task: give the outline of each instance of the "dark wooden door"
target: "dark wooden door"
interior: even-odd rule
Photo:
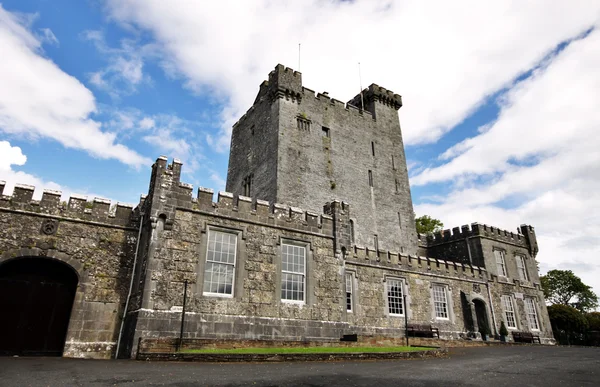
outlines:
[[[10,261],[0,266],[0,341],[0,354],[11,355],[61,356],[64,348],[65,339],[78,280],[76,275],[72,269],[63,263],[51,259],[35,258],[23,258]]]

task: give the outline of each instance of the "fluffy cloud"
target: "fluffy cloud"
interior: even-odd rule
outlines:
[[[155,38],[166,68],[170,73],[183,77],[190,89],[209,92],[227,102],[222,114],[223,130],[219,136],[208,138],[211,143],[221,149],[227,149],[231,124],[251,105],[260,83],[278,62],[298,69],[298,43],[302,43],[301,69],[306,85],[319,91],[326,89],[336,98],[349,100],[360,90],[357,63],[361,62],[363,80],[378,83],[403,95],[405,103],[401,115],[406,143],[413,144],[434,141],[461,121],[492,93],[510,84],[520,74],[529,69],[561,42],[581,33],[593,23],[600,5],[597,1],[549,2],[542,0],[526,2],[432,1],[411,0],[405,1],[376,0],[347,2],[318,0],[302,1],[210,1],[202,2],[147,0],[107,0],[109,12],[115,20],[150,32]]]
[[[83,33],[83,38],[94,43],[96,48],[106,59],[109,64],[105,68],[89,74],[89,81],[98,88],[108,93],[115,98],[136,92],[139,85],[150,80],[149,76],[144,74],[143,67],[146,48],[137,46],[135,41],[127,39],[122,40],[120,47],[116,48],[110,47],[106,44],[102,31],[88,30]]]
[[[62,188],[59,185],[53,182],[47,182],[33,175],[18,171],[14,171],[12,168],[13,165],[18,166],[22,166],[26,163],[27,158],[19,147],[14,147],[7,141],[0,141],[0,180],[4,180],[7,184],[3,192],[4,195],[8,195],[12,193],[15,183],[27,184],[48,189],[60,190]],[[39,199],[42,193],[42,189],[35,189],[34,198]]]
[[[501,110],[497,120],[479,135],[463,141],[447,151],[442,165],[424,170],[412,178],[412,184],[423,185],[435,182],[461,181],[440,203],[422,204],[416,207],[416,212],[430,214],[443,219],[447,225],[456,225],[476,220],[514,230],[518,224],[526,222],[535,225],[540,241],[542,269],[572,269],[600,293],[600,264],[596,263],[600,250],[598,236],[600,232],[600,129],[600,75],[597,70],[600,66],[600,30],[595,29],[588,34],[570,43],[566,48],[550,58],[528,78],[506,93],[501,100]]]
[[[65,73],[51,61],[43,56],[40,40],[31,33],[26,26],[25,21],[6,11],[0,5],[0,50],[2,57],[0,65],[0,132],[32,138],[44,137],[53,139],[67,147],[84,150],[95,157],[103,159],[111,158],[136,167],[152,162],[125,146],[115,142],[116,134],[102,131],[100,123],[93,120],[89,116],[96,111],[94,96],[77,79]]]

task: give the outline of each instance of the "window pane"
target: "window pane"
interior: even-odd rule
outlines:
[[[516,323],[514,309],[513,300],[512,302],[512,297],[508,296],[502,296],[502,303],[505,315],[506,323],[507,327],[512,328],[517,328]]]
[[[403,315],[404,311],[403,304],[403,300],[402,281],[395,279],[387,279],[388,310],[389,314],[398,315]]]
[[[527,318],[530,329],[535,330],[539,330],[539,322],[535,305],[535,301],[534,300],[530,298],[526,298],[525,301],[525,305]]]
[[[304,301],[305,271],[305,248],[301,246],[282,244],[282,272],[281,295],[282,300],[299,301]]]
[[[352,274],[346,274],[345,276],[346,288],[346,295],[347,311],[352,311],[353,309],[352,297],[353,289],[353,281]]]
[[[433,288],[434,303],[435,313],[437,318],[448,318],[448,316],[446,290],[444,286],[435,285]]]
[[[494,250],[494,254],[496,258],[497,267],[498,275],[501,276],[506,277],[507,275],[505,267],[504,254],[504,252],[500,250]]]
[[[227,294],[232,296],[233,290],[234,271],[235,265],[236,253],[237,235],[235,234],[217,231],[213,230],[209,230],[207,253],[203,289],[205,293]]]
[[[528,280],[527,275],[525,264],[525,261],[523,256],[516,256],[517,266],[520,280],[526,281]]]

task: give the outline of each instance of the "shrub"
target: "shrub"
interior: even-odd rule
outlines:
[[[508,336],[508,331],[506,326],[504,322],[505,321],[501,321],[500,329],[499,330],[499,334],[502,336]]]

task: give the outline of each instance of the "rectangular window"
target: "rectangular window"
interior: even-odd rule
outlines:
[[[516,323],[515,316],[514,304],[511,296],[503,295],[501,298],[503,310],[504,310],[505,318],[507,327],[510,328],[516,329],[517,327]]]
[[[370,169],[368,172],[369,186],[372,187],[373,187],[373,177],[372,172]]]
[[[326,127],[322,127],[322,133],[323,137],[331,138],[330,137],[330,129]]]
[[[305,299],[305,286],[306,252],[305,247],[288,244],[282,244],[282,267],[281,298],[283,301],[303,303]]]
[[[376,233],[374,236],[374,246],[376,253],[379,251],[378,236]]]
[[[243,196],[248,196],[249,198],[252,194],[252,186],[253,174],[251,174],[249,175],[243,179]]]
[[[394,170],[396,169],[395,164],[394,155],[392,155],[391,158],[392,165],[392,169]]]
[[[391,316],[392,315],[404,316],[403,291],[403,281],[398,279],[394,279],[388,278],[387,283],[388,312]]]
[[[252,125],[250,129],[251,133],[251,135],[254,135],[255,133],[255,125]]]
[[[523,281],[528,281],[527,273],[525,263],[525,259],[522,255],[517,255],[516,258],[517,267],[519,276],[519,279]]]
[[[300,130],[309,131],[310,129],[310,121],[302,117],[297,117],[297,128]]]
[[[398,193],[399,191],[399,184],[397,179],[395,179],[395,192]]]
[[[237,234],[211,230],[209,230],[207,252],[206,263],[204,277],[203,293],[208,294],[231,296],[233,295],[234,272],[236,260]]]
[[[534,299],[530,298],[526,298],[524,299],[525,303],[525,307],[528,324],[531,330],[538,330],[540,329],[538,317]]]
[[[505,277],[507,277],[507,275],[505,263],[505,255],[504,251],[500,250],[494,250],[494,254],[496,259],[497,268],[497,272],[498,276]]]
[[[374,142],[371,142],[371,147],[372,155],[374,158],[375,154],[375,146]]]
[[[435,314],[436,318],[443,319],[448,319],[448,309],[446,293],[446,287],[438,285],[433,285],[433,295]]]
[[[346,295],[346,299],[347,311],[352,313],[353,309],[353,276],[350,272],[345,274]]]

